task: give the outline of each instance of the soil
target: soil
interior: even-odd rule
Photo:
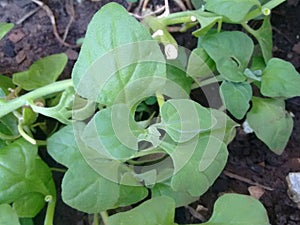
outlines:
[[[289,142],[283,154],[279,156],[273,153],[260,141],[253,134],[247,135],[239,128],[235,139],[229,146],[229,158],[226,169],[211,188],[196,202],[187,207],[177,208],[176,223],[192,223],[201,222],[200,217],[208,219],[211,214],[214,202],[221,193],[231,192],[249,194],[248,188],[253,185],[227,175],[232,173],[273,189],[273,191],[265,190],[260,200],[267,209],[271,225],[293,225],[300,224],[300,211],[295,203],[291,201],[287,194],[287,184],[285,179],[289,172],[300,172],[300,98],[295,98],[287,101],[287,108],[294,116],[294,130]],[[0,0],[0,21],[19,23],[0,43],[0,74],[11,75],[16,72],[24,70],[38,59],[51,54],[63,52],[67,53],[69,61],[61,79],[70,77],[72,67],[78,56],[79,48],[72,48],[62,45],[54,35],[50,20],[46,12],[40,9],[20,23],[20,21],[25,15],[33,10],[37,9],[37,5],[30,0],[18,0],[12,1]],[[300,0],[290,0],[273,10],[272,20],[274,39],[273,55],[291,62],[300,72]],[[78,39],[84,37],[87,25],[94,13],[104,4],[111,1],[105,0],[98,1],[46,0],[45,2],[53,12],[56,20],[58,34],[62,37],[71,18],[70,7],[74,6],[75,18],[71,24],[65,41],[74,45]],[[67,224],[78,225],[86,225],[91,224],[91,218],[87,215],[70,208],[59,199],[56,212],[54,224],[61,225]],[[174,34],[180,45],[192,49],[196,44],[196,39],[186,34]],[[62,174],[54,173],[59,193]],[[34,221],[36,225],[42,224],[44,212],[41,212]],[[125,0],[118,0],[122,5],[133,10],[137,5],[130,6]],[[163,4],[161,0],[150,0],[149,5]],[[173,11],[179,10],[177,5],[170,5]],[[53,161],[47,159],[51,165],[56,165]]]

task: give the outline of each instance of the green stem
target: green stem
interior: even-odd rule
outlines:
[[[108,222],[108,215],[107,211],[104,211],[100,212],[101,217],[104,225],[109,225]]]
[[[68,170],[64,169],[58,168],[51,167],[53,168],[50,168],[51,171],[64,173]]]
[[[98,213],[95,213],[94,216],[93,221],[93,225],[99,225]]]
[[[271,1],[270,1],[263,5],[262,6],[261,8],[258,8],[248,13],[248,14],[245,19],[245,21],[248,21],[253,19],[261,15],[262,15],[262,9],[266,8],[271,10],[272,9],[279,5],[285,1],[287,0],[273,0]]]
[[[257,36],[257,31],[253,29],[246,23],[243,23],[241,24],[242,26],[245,30],[256,38],[257,37],[256,34]]]
[[[56,201],[55,197],[50,196],[46,196],[45,198],[48,203],[47,210],[46,209],[46,214],[44,222],[44,225],[53,225],[53,221],[55,209]],[[51,199],[47,200],[47,198],[48,197]]]
[[[2,117],[7,114],[27,104],[28,100],[36,99],[50,94],[62,91],[68,88],[69,87],[73,86],[73,83],[71,79],[60,81],[48,85],[37,89],[19,97],[11,100],[7,102],[1,103],[0,104],[1,109],[0,113],[0,117]]]

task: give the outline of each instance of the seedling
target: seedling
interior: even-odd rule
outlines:
[[[52,225],[56,198],[56,193],[50,169],[38,156],[38,147],[45,145],[52,158],[67,168],[62,184],[62,198],[66,204],[81,211],[95,214],[95,222],[101,213],[105,225],[132,224],[174,224],[174,208],[194,202],[208,190],[225,167],[228,154],[227,145],[235,136],[236,120],[246,120],[257,136],[277,154],[282,153],[292,131],[293,123],[292,117],[286,112],[284,100],[299,95],[300,76],[290,63],[272,56],[272,37],[270,19],[270,10],[280,4],[283,0],[273,0],[263,4],[257,0],[229,1],[211,0],[196,10],[175,13],[162,17],[147,17],[140,23],[121,6],[115,3],[108,3],[96,13],[90,23],[77,61],[70,80],[56,81],[67,62],[65,54],[53,55],[37,61],[26,71],[14,74],[12,80],[1,75],[0,98],[0,140],[1,152],[0,219],[6,222],[8,213],[13,218],[32,218],[48,203],[45,225]],[[269,224],[266,212],[261,203],[251,197],[227,193],[216,202],[214,212],[210,220],[204,224],[212,225],[220,222],[228,224]],[[182,31],[200,25],[193,33],[198,39],[198,46],[191,53],[179,46],[168,30],[168,26],[182,24]],[[192,88],[202,88],[206,104],[202,105],[188,98]],[[144,202],[130,211],[109,215],[107,211],[116,208],[131,205],[140,201]],[[222,23],[240,24],[251,36],[243,32],[222,30]],[[261,27],[257,30],[252,29],[248,22],[255,19],[262,19]],[[37,131],[42,132],[47,140],[37,140]],[[254,51],[255,46],[252,38],[257,39],[259,51]],[[254,96],[252,90],[254,86],[261,93]],[[48,117],[56,119],[54,123],[49,121]],[[147,118],[139,116],[144,111]],[[224,112],[230,112],[230,117]],[[13,225],[19,223],[16,219]]]

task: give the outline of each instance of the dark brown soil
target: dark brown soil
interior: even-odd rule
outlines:
[[[287,101],[287,109],[295,115],[294,120],[295,124],[293,134],[283,154],[279,156],[273,153],[260,141],[253,135],[245,135],[240,129],[236,138],[229,146],[230,156],[225,170],[274,189],[273,191],[266,190],[260,200],[267,209],[271,224],[278,225],[293,225],[300,224],[300,211],[287,195],[287,186],[285,178],[289,172],[300,172],[300,98],[295,98]],[[0,43],[0,74],[10,75],[16,72],[24,70],[35,61],[40,58],[54,53],[67,52],[69,59],[68,65],[61,79],[70,77],[72,67],[77,57],[79,49],[64,46],[55,38],[49,18],[44,10],[40,9],[14,28]],[[300,0],[290,0],[273,11],[272,21],[274,34],[274,56],[290,61],[300,72]],[[71,25],[66,39],[68,43],[75,44],[78,39],[83,37],[88,23],[95,12],[104,4],[111,1],[105,0],[94,2],[83,0],[81,4],[74,0],[49,0],[45,2],[53,12],[56,19],[58,32],[62,38],[70,18],[67,8],[73,5],[75,13],[75,20]],[[250,184],[229,177],[223,173],[205,195],[197,202],[191,205],[195,210],[200,204],[209,210],[198,211],[204,218],[208,219],[211,213],[213,204],[219,195],[225,192],[233,192],[247,194]],[[27,13],[38,7],[29,0],[22,0],[8,1],[0,0],[0,21],[17,23]],[[90,218],[85,214],[72,209],[59,201],[56,212],[55,221],[56,225],[70,224],[75,225],[90,225]],[[201,221],[196,218],[198,214],[187,208],[178,208],[176,219],[177,223],[192,223]],[[192,49],[197,40],[186,34],[176,34],[176,38],[181,45]],[[54,173],[58,188],[63,174]],[[36,218],[36,225],[42,224],[43,212]],[[161,4],[162,1],[150,0],[150,4]],[[117,1],[128,8],[128,3],[124,0]],[[173,10],[177,9],[174,4]]]

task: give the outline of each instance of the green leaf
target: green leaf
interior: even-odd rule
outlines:
[[[252,197],[244,195],[234,194],[224,194],[217,200],[214,206],[213,214],[209,221],[205,223],[201,223],[201,225],[242,225],[240,224],[247,225],[269,225],[269,221],[268,218],[267,213],[263,205],[256,199]]]
[[[297,96],[300,96],[300,76],[292,64],[281,59],[276,58],[272,58],[268,63],[262,75],[261,86],[261,93],[266,96],[271,97],[278,97],[289,98]]]
[[[253,52],[254,46],[253,42],[250,37],[243,33],[238,31],[224,31],[226,32],[217,33],[205,36],[202,41],[201,44],[210,57],[216,62],[217,69],[224,78],[229,81],[236,82],[243,82],[246,78],[243,73],[247,67]]]
[[[127,97],[127,92],[122,92],[129,84],[142,78],[155,76],[166,77],[166,69],[164,57],[157,42],[153,40],[150,34],[141,24],[128,14],[125,8],[118,4],[114,3],[108,3],[95,14],[88,27],[84,42],[81,49],[79,56],[72,73],[72,78],[76,91],[82,96],[106,105],[112,105],[117,98],[122,102],[131,101],[130,97]],[[154,85],[152,90],[157,90]]]
[[[20,225],[18,218],[18,217],[15,211],[10,205],[6,204],[0,204],[0,224],[3,225]]]
[[[63,178],[62,187],[62,197],[65,203],[76,209],[89,213],[95,213],[109,209],[132,204],[139,201],[147,196],[147,189],[141,186],[132,186],[122,185],[112,180],[104,178],[101,174],[101,171],[97,171],[91,168],[82,154],[84,151],[88,151],[81,140],[75,138],[75,132],[79,132],[83,130],[83,125],[78,126],[67,126],[58,131],[47,140],[48,144],[48,152],[56,161],[68,167],[68,170]],[[96,163],[102,164],[106,162],[101,159],[101,155],[95,152],[94,160],[100,160]],[[113,168],[107,167],[107,171]],[[74,129],[79,129],[81,130],[74,131]],[[135,193],[135,195],[130,194],[128,193]],[[109,165],[108,161],[105,165]]]
[[[270,16],[266,17],[265,16],[263,23],[259,29],[255,31],[251,32],[257,40],[259,43],[265,62],[268,62],[272,57],[273,40],[272,39],[272,26],[270,20]]]
[[[227,110],[234,116],[238,119],[242,119],[245,115],[250,106],[249,101],[251,100],[252,94],[252,89],[250,84],[246,83],[235,83],[231,82],[223,81],[220,87],[221,97],[224,104]]]
[[[170,155],[173,161],[175,169],[174,175],[171,179],[171,186],[173,190],[181,192],[185,192],[194,197],[199,196],[206,192],[220,174],[224,168],[227,161],[228,152],[226,146],[223,142],[216,138],[212,136],[203,136],[202,138],[200,134],[200,138],[196,137],[192,140],[188,142],[173,146],[173,149],[165,149],[168,151],[173,151]],[[192,147],[194,144],[194,150]]]
[[[13,112],[2,117],[0,117],[0,139],[5,140],[13,140],[19,137],[18,126],[18,120],[13,114]]]
[[[45,201],[44,198],[46,197],[39,193],[28,193],[15,201],[13,205],[13,206],[17,213],[19,217],[27,217],[32,218],[36,216],[41,210],[44,206],[45,205]]]
[[[251,9],[255,6],[260,6],[260,2],[257,0],[207,0],[206,3],[206,9],[217,14],[224,16],[230,20],[231,22],[238,23],[242,22],[245,17]]]
[[[8,23],[0,22],[0,41],[14,26],[14,24],[12,23]]]
[[[161,108],[162,127],[171,137],[174,141],[179,142],[185,142],[191,139],[200,133],[209,130],[216,122],[210,111],[210,110],[191,100],[185,99],[171,99],[164,103]]]
[[[7,95],[11,92],[9,92],[9,88],[14,89],[15,87],[15,85],[13,83],[11,78],[3,75],[0,75],[0,87],[6,96]],[[0,98],[2,98],[1,95]]]
[[[142,131],[134,120],[134,118],[130,115],[130,111],[128,107],[124,104],[117,104],[105,109],[104,109],[97,113],[95,115],[85,128],[83,134],[83,139],[86,145],[111,158],[122,160],[129,159],[137,153],[138,147],[138,136]]]
[[[118,225],[122,224],[127,225],[157,225],[161,224],[166,225],[177,225],[172,221],[174,221],[175,211],[175,204],[172,199],[168,197],[163,196],[159,197],[153,198],[143,203],[130,211],[118,213],[109,217],[108,220],[108,224],[113,225]]]
[[[56,54],[45,57],[33,63],[27,71],[20,72],[13,74],[13,83],[19,86],[28,91],[42,87],[56,81],[66,65],[68,59],[66,54],[60,53],[61,54]]]
[[[22,225],[34,225],[32,218],[19,218],[19,220],[21,224]]]
[[[285,104],[284,100],[267,99],[254,97],[252,99],[253,106],[247,115],[247,120],[250,126],[254,131],[257,137],[263,141],[271,150],[277,154],[281,154],[283,151],[287,143],[292,132],[293,126],[293,121],[289,113],[285,109]]]
[[[22,115],[23,119],[22,121],[22,125],[32,125],[36,120],[38,116],[38,114],[33,111],[30,107],[23,107],[22,110]]]
[[[215,63],[209,56],[205,51],[203,48],[197,48],[192,51],[192,52],[189,58],[189,60],[187,70],[187,75],[193,78],[200,78],[202,79],[207,78],[214,75],[214,71],[216,71],[216,67]]]
[[[17,206],[16,211],[22,215],[30,216],[36,215],[40,209],[45,205],[44,198],[47,194],[55,197],[55,188],[51,172],[47,165],[37,156],[37,147],[29,143],[23,139],[19,139],[6,146],[0,151],[0,176],[1,180],[0,191],[0,203],[9,203],[16,202]],[[33,204],[35,206],[27,209],[26,206]],[[25,197],[28,201],[24,203]],[[32,196],[35,199],[31,199]]]

